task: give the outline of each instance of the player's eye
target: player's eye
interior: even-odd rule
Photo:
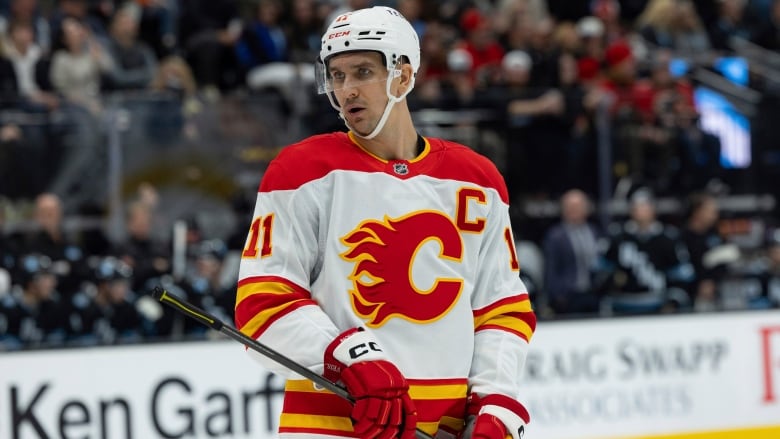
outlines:
[[[372,71],[368,68],[363,67],[365,68],[360,68],[358,71],[358,76],[361,78],[365,78],[369,77],[372,73]]]
[[[331,76],[332,80],[342,82],[344,81],[345,75],[343,72],[337,71],[333,71],[335,72],[331,72]]]

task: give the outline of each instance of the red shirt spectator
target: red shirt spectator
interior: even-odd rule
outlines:
[[[470,53],[472,60],[472,66],[471,71],[473,79],[478,82],[482,80],[491,78],[497,71],[503,58],[505,51],[497,39],[489,20],[476,9],[472,8],[464,12],[460,20],[460,26],[466,37],[463,41],[461,47]]]
[[[605,52],[604,64],[606,65],[606,80],[601,84],[603,88],[611,94],[613,99],[611,109],[613,114],[619,116],[638,117],[645,121],[652,119],[652,87],[648,81],[638,79],[635,62],[632,51],[629,45],[621,40],[610,45]]]

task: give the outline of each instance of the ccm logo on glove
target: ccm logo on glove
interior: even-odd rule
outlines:
[[[348,352],[351,359],[357,359],[362,356],[369,353],[371,351],[378,352],[382,352],[377,343],[373,341],[366,343],[361,343],[354,346],[350,348]]]

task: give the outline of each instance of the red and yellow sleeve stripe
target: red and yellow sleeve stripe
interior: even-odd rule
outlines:
[[[503,330],[514,334],[529,342],[531,339],[536,327],[536,317],[527,294],[522,294],[505,298],[483,308],[477,309],[473,311],[475,331],[490,329]]]
[[[237,291],[235,313],[235,325],[243,333],[253,338],[257,338],[261,334],[275,321],[294,310],[307,305],[316,305],[309,291],[283,278],[271,276],[259,276],[242,279],[238,284]]]

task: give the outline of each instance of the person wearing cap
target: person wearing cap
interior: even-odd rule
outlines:
[[[15,286],[11,293],[0,297],[0,350],[11,349],[59,346],[65,339],[67,331],[67,320],[57,288],[57,277],[54,272],[53,262],[48,256],[38,253],[30,253],[21,256],[17,259],[12,279]]]
[[[130,288],[132,276],[132,268],[120,259],[114,256],[95,258],[91,284],[72,297],[69,310],[69,342],[73,344],[112,344],[120,342],[129,342],[140,341],[146,330],[143,317],[134,304],[134,295]]]
[[[461,13],[459,24],[463,38],[457,46],[468,52],[471,56],[471,67],[470,71],[472,79],[476,84],[484,84],[492,78],[496,70],[498,70],[505,51],[503,47],[499,42],[491,24],[490,19],[476,8],[470,8]]]
[[[278,435],[284,438],[414,438],[421,433],[442,438],[520,439],[531,419],[522,401],[522,372],[536,320],[525,286],[521,280],[509,215],[509,199],[504,179],[490,160],[464,145],[418,134],[406,98],[413,88],[422,57],[416,31],[398,11],[387,7],[371,7],[335,17],[324,34],[317,69],[318,90],[325,94],[349,131],[315,135],[283,149],[264,172],[240,264],[234,317],[237,329],[347,390],[354,400],[353,405],[250,349],[248,353],[266,368],[287,378]]]
[[[535,87],[530,84],[534,66],[528,53],[518,50],[512,50],[502,58],[500,80],[480,95],[480,105],[489,108],[499,108],[505,110],[500,116],[505,121],[507,145],[506,166],[503,170],[511,198],[515,200],[518,196],[532,192],[538,196],[546,196],[559,190],[559,184],[562,179],[558,172],[561,168],[553,164],[564,155],[562,149],[569,136],[568,130],[560,126],[562,116],[565,110],[564,97],[558,89],[549,87]]]
[[[599,86],[606,97],[613,120],[614,150],[615,173],[618,178],[626,178],[643,185],[652,185],[653,190],[663,192],[669,190],[668,168],[663,167],[663,158],[670,153],[670,135],[663,127],[659,127],[652,107],[653,97],[653,85],[648,79],[639,77],[637,63],[632,47],[627,41],[620,40],[608,45],[604,55],[605,75]]]
[[[639,92],[645,88],[639,80],[636,61],[631,46],[625,41],[620,40],[611,44],[605,50],[603,62],[605,69],[605,79],[601,86],[613,96],[611,109],[614,114],[624,118],[632,118],[638,110],[637,102],[640,98]]]
[[[586,59],[598,61],[603,60],[604,52],[606,47],[605,43],[604,26],[603,22],[599,18],[592,16],[586,16],[577,21],[576,26],[576,31],[581,43],[581,51],[579,55],[581,59]]]

